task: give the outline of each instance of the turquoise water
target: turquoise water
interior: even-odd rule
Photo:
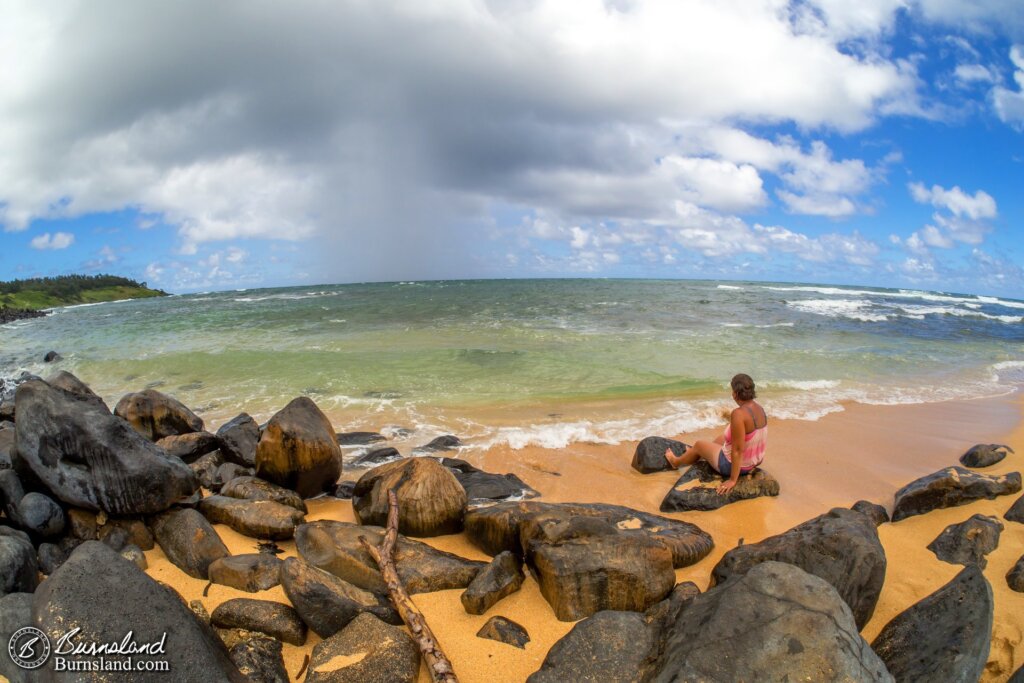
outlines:
[[[243,410],[264,419],[297,394],[311,395],[342,429],[379,429],[389,424],[416,427],[422,436],[447,430],[485,443],[564,445],[576,440],[619,441],[653,431],[684,431],[718,421],[728,379],[737,371],[752,374],[774,415],[811,419],[841,408],[840,402],[905,403],[1002,394],[1024,380],[1024,301],[902,290],[733,282],[594,280],[521,280],[394,283],[234,291],[63,308],[48,317],[0,327],[0,376],[17,376],[23,369],[45,375],[53,369],[39,362],[45,352],[55,348],[66,358],[60,366],[79,375],[111,403],[125,392],[151,385],[179,397],[214,424]]]

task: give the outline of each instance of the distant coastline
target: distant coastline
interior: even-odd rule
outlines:
[[[148,288],[147,283],[111,275],[67,275],[55,277],[26,279],[0,282],[0,324],[26,319],[45,316],[48,309],[62,306],[91,303],[100,303],[121,300],[168,296],[165,291]]]

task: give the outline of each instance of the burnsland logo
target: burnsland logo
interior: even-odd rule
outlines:
[[[51,646],[47,635],[39,629],[34,627],[24,627],[15,632],[9,640],[8,649],[11,660],[21,668],[30,670],[38,668],[46,662],[51,652]]]

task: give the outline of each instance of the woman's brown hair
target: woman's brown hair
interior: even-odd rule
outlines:
[[[731,387],[737,398],[743,401],[753,400],[756,396],[755,384],[750,376],[742,373],[734,376],[731,381]]]

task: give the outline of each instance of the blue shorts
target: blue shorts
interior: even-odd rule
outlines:
[[[724,454],[724,450],[719,452],[717,468],[715,467],[722,476],[728,478],[731,474],[731,464]],[[747,474],[756,469],[756,465],[751,467],[741,468],[740,475]]]

